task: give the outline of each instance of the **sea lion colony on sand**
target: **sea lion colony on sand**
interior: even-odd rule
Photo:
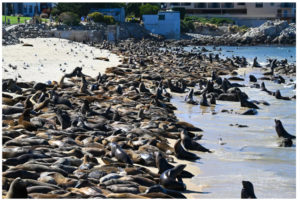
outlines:
[[[128,40],[119,43],[116,48],[106,42],[98,45],[124,57],[123,64],[107,69],[105,74],[92,77],[86,76],[78,66],[73,72],[64,75],[60,81],[49,84],[29,82],[17,82],[13,80],[3,80],[3,167],[3,196],[9,198],[25,197],[38,198],[185,198],[181,191],[188,189],[181,179],[195,176],[184,169],[185,165],[172,165],[173,157],[193,161],[201,158],[188,150],[212,152],[195,141],[201,139],[202,135],[193,133],[203,130],[188,123],[178,121],[174,113],[175,108],[170,102],[171,95],[166,89],[178,93],[185,93],[189,87],[194,87],[199,83],[200,91],[192,89],[186,99],[193,104],[193,95],[202,95],[200,105],[204,107],[215,104],[217,100],[240,101],[242,107],[249,107],[255,110],[254,103],[247,100],[248,96],[238,88],[243,86],[220,77],[230,73],[246,63],[245,59],[238,58],[225,60],[197,53],[188,53],[180,50],[176,52],[162,51],[158,48],[165,46],[163,42],[144,40],[139,42]],[[275,128],[280,138],[292,139],[280,123]],[[242,197],[255,197],[253,190],[242,190]],[[174,147],[169,145],[168,138],[177,140]],[[158,168],[157,172],[153,172],[143,166],[149,166]],[[264,85],[261,89],[267,91]],[[246,182],[242,185],[247,188]]]

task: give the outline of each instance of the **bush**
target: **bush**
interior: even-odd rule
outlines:
[[[179,22],[181,22],[180,29],[181,27],[181,31],[182,33],[194,31],[195,29],[193,22],[194,21],[190,21],[182,20]]]
[[[61,13],[59,16],[59,20],[63,23],[70,26],[74,26],[79,24],[80,23],[80,19],[78,15],[72,12],[63,12],[65,13]]]
[[[179,11],[180,13],[180,19],[182,19],[183,20],[185,16],[186,12],[186,9],[183,7],[176,7],[171,9],[174,11]]]
[[[46,13],[41,13],[40,16],[40,18],[48,18],[48,14]]]
[[[102,13],[98,12],[94,12],[90,14],[87,16],[95,22],[103,22],[104,21],[104,17]]]
[[[109,25],[115,24],[115,20],[114,17],[106,15],[104,15],[104,17],[103,22]]]
[[[52,16],[57,16],[61,13],[60,12],[57,8],[53,7],[55,8],[52,8],[51,13]]]
[[[139,8],[140,12],[140,14],[141,16],[147,14],[157,14],[160,8],[158,6],[149,4],[148,2],[147,4],[143,5]]]

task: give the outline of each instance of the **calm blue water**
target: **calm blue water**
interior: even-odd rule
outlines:
[[[220,54],[220,58],[231,57],[233,56],[231,55],[238,56],[243,56],[252,63],[253,59],[257,56],[259,62],[266,63],[266,59],[271,58],[277,58],[277,60],[288,59],[288,63],[289,62],[295,63],[296,59],[296,48],[293,46],[217,46],[217,50],[213,50],[213,46],[198,46],[198,49],[201,49],[203,47],[215,54]],[[186,51],[190,51],[192,50],[194,46],[190,46],[185,48]],[[220,47],[223,51],[218,51],[219,49]]]
[[[202,173],[193,178],[192,182],[202,187],[207,194],[202,194],[197,198],[240,198],[240,194],[242,186],[241,181],[247,180],[253,183],[257,198],[296,198],[296,146],[288,148],[282,148],[278,147],[278,138],[275,129],[274,118],[281,119],[286,130],[291,134],[296,135],[296,100],[288,101],[278,100],[262,91],[249,87],[239,88],[248,94],[251,100],[263,100],[269,102],[271,106],[265,106],[261,105],[257,115],[253,116],[238,115],[237,112],[245,111],[245,108],[241,108],[239,103],[222,101],[217,101],[217,105],[213,107],[202,107],[189,105],[183,102],[185,95],[177,94],[173,95],[172,103],[179,109],[175,112],[178,118],[193,124],[203,129],[203,138],[200,142],[206,147],[213,150],[215,153],[197,153],[202,157],[199,167]],[[264,61],[267,57],[281,59],[290,54],[295,58],[295,47],[238,47],[220,47],[224,50],[233,50],[232,54],[239,50],[239,55],[249,58],[253,57],[255,51],[260,61]],[[283,96],[292,96],[296,94],[295,90],[286,84],[277,84],[271,81],[265,81],[267,89],[274,91],[278,88]],[[249,73],[253,74],[258,78],[263,76],[259,69],[250,70],[242,68],[239,74],[246,79],[240,83],[249,86]],[[249,126],[246,128],[240,128],[229,125],[238,123]],[[233,110],[233,114],[221,113],[221,109]],[[226,144],[223,146],[219,145],[218,140],[221,137]],[[286,77],[287,84],[291,78],[295,83],[295,78],[291,77]],[[218,112],[214,116],[212,112]],[[199,100],[198,96],[195,100]]]

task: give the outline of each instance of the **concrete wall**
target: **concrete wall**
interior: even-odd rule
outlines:
[[[178,12],[160,12],[156,15],[143,15],[143,19],[144,27],[151,32],[157,34],[165,36],[167,38],[179,39],[180,37],[180,13]],[[164,19],[160,19],[159,16],[164,16]]]
[[[99,42],[105,39],[106,40],[105,36],[102,31],[98,31],[82,30],[78,30],[64,31],[56,30],[51,32],[52,36],[59,38],[67,39],[70,40],[78,42],[88,41]]]

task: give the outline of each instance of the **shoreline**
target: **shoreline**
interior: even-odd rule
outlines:
[[[115,67],[117,65],[118,70],[119,69],[128,69],[132,71],[128,71],[128,72],[132,72],[133,71],[124,64],[117,63],[117,60],[114,60],[116,63],[110,64],[113,65],[109,67],[107,66],[103,69],[102,67],[101,69],[102,75],[105,70],[107,72],[106,73],[113,77],[112,81],[116,81],[121,79],[123,77],[120,75],[118,75],[119,72],[115,70],[114,72],[113,68],[109,68],[111,67]],[[188,198],[194,198],[195,195],[197,195],[201,194],[202,187],[197,186],[191,182],[191,179],[183,179],[184,182],[187,186],[187,191],[182,193]],[[188,171],[189,171],[195,175],[195,176],[201,173],[201,169],[200,168],[195,166],[192,162],[185,161],[183,160],[179,160],[175,157],[173,157],[176,164],[185,164],[188,166],[184,169]],[[149,73],[148,77],[144,74],[144,79],[142,75],[141,73],[141,80],[143,79],[143,80],[148,88],[153,88],[153,80]],[[142,68],[146,68],[148,72],[148,73],[152,71],[146,66],[147,67],[143,67],[142,63],[139,64],[140,61],[137,58],[137,64],[141,69],[142,71]],[[166,138],[170,144],[171,147],[174,147],[175,140]],[[163,111],[163,114],[171,115],[175,115],[171,113],[173,112],[167,112],[165,107],[162,107]],[[153,171],[155,173],[157,172],[157,168],[151,167],[147,167],[148,169]],[[227,70],[229,72],[236,68],[232,67],[234,66],[229,66]],[[128,58],[128,55],[124,54],[123,56],[121,53],[117,55],[124,57],[122,58]],[[124,103],[124,100],[128,101],[128,103],[132,101],[133,100],[124,99],[123,98],[122,103]],[[111,97],[118,100],[118,95],[115,95]],[[115,93],[114,90],[116,89],[112,88],[110,89],[111,93]],[[175,119],[173,116],[171,117],[178,121],[178,117],[175,116]],[[76,66],[70,66],[69,70],[74,68]],[[106,54],[111,56],[111,52],[106,52],[108,53]],[[125,72],[124,70],[123,71],[125,79],[128,74],[125,76]],[[186,80],[191,83],[188,83],[191,85],[192,80]],[[83,69],[83,73],[86,74],[85,69]],[[116,57],[118,60],[119,61],[121,57]],[[153,67],[151,63],[148,66]],[[168,75],[168,72],[163,72],[167,75]],[[90,71],[95,74],[95,71]],[[216,66],[211,65],[212,68]],[[152,106],[150,102],[149,107]],[[117,106],[113,107],[115,109],[116,107]],[[131,55],[129,54],[129,56],[133,56]],[[66,72],[70,72],[68,71],[66,70]],[[110,74],[114,74],[113,76]],[[124,86],[124,90],[126,89]],[[95,77],[96,75],[92,76]],[[150,76],[151,79],[149,79]],[[196,153],[198,152],[193,152]]]

